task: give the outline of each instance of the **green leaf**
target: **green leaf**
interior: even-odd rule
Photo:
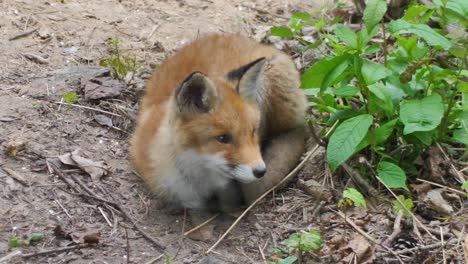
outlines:
[[[78,101],[78,96],[76,92],[67,92],[62,94],[63,98],[63,99],[66,103],[70,104],[74,103]]]
[[[331,126],[338,120],[343,120],[360,115],[365,113],[363,110],[365,109],[357,110],[352,109],[348,108],[346,108],[338,111],[334,114],[331,117],[327,122],[327,126]]]
[[[461,184],[461,189],[466,190],[464,191],[468,191],[468,181],[464,181],[462,185]]]
[[[44,237],[45,236],[41,233],[32,233],[30,239],[31,242],[39,241],[43,239]]]
[[[357,48],[358,46],[357,36],[355,32],[352,31],[349,27],[342,25],[338,25],[335,29],[334,33],[339,39],[347,44],[351,47],[353,48]]]
[[[343,198],[347,198],[353,201],[355,207],[359,207],[361,206],[365,208],[367,208],[367,205],[364,197],[359,191],[354,188],[349,188],[343,191]]]
[[[397,215],[400,210],[404,210],[403,215],[408,217],[411,216],[410,212],[414,206],[413,201],[409,198],[405,199],[405,196],[403,195],[399,195],[398,198],[399,199],[392,202],[393,206],[393,212]]]
[[[315,231],[311,231],[309,232],[301,233],[300,236],[300,246],[299,250],[303,252],[309,252],[312,250],[319,250],[323,242],[319,233]]]
[[[396,124],[398,120],[398,118],[395,119],[390,121],[379,127],[376,127],[374,131],[374,136],[375,144],[377,145],[385,142],[391,134],[393,131],[394,127]]]
[[[390,115],[392,115],[394,109],[391,95],[390,94],[387,87],[381,82],[377,82],[368,86],[369,91],[382,101],[382,103],[379,102],[379,107],[383,109]]]
[[[453,131],[453,135],[452,140],[459,143],[463,144],[468,145],[468,131],[464,128],[460,128],[462,129],[457,129]]]
[[[17,248],[22,246],[22,241],[16,237],[12,236],[14,237],[10,237],[8,245],[11,248]]]
[[[338,82],[343,73],[347,70],[350,64],[349,62],[350,54],[345,54],[329,59],[324,59],[320,60],[310,68],[304,72],[304,73],[301,77],[301,88],[320,88],[322,92],[328,87],[333,84]]]
[[[280,27],[272,27],[271,30],[271,35],[274,36],[278,36],[284,38],[292,38],[294,35],[292,31],[287,27],[283,26],[278,26]]]
[[[365,136],[367,132],[373,121],[373,117],[367,114],[363,114],[349,119],[345,121],[337,127],[335,131],[330,138],[327,148],[327,159],[329,163],[334,171],[341,163],[345,161],[355,153],[356,148]]]
[[[446,4],[446,8],[451,10],[458,14],[466,19],[468,16],[468,2],[465,0],[449,0]]]
[[[432,131],[416,131],[418,132],[414,132],[414,135],[424,144],[428,146],[432,144]]]
[[[279,260],[277,263],[280,264],[292,264],[296,262],[297,261],[297,257],[294,256],[290,256],[284,259]]]
[[[387,4],[385,0],[369,0],[363,14],[363,19],[367,29],[370,30],[381,21],[385,14],[387,10]]]
[[[289,238],[282,243],[287,247],[291,249],[297,249],[300,243],[300,237],[298,233],[292,233]]]
[[[359,92],[359,88],[352,85],[344,85],[346,86],[342,86],[334,90],[334,94],[339,97],[348,97],[357,95]]]
[[[379,165],[377,171],[378,176],[387,187],[392,188],[402,188],[408,191],[409,191],[406,185],[406,180],[407,178],[405,172],[397,165],[393,163],[383,161],[379,163]]]
[[[383,64],[379,64],[371,62],[367,60],[363,60],[363,64],[361,69],[362,75],[367,84],[372,84],[388,76],[392,73],[391,70],[387,69]]]
[[[449,50],[452,44],[448,39],[438,33],[427,25],[423,24],[411,24],[401,19],[390,22],[388,28],[392,35],[398,35],[402,34],[411,33],[416,35],[425,40],[429,45],[434,46],[438,46],[445,50]]]
[[[405,125],[404,130],[405,135],[412,133],[416,131],[427,131],[434,130],[440,123],[443,116],[444,111],[444,107],[441,98],[439,94],[433,94],[422,99],[406,100],[402,100],[400,108],[400,119],[403,123]]]
[[[165,264],[171,264],[171,257],[168,255],[166,255],[165,258]]]

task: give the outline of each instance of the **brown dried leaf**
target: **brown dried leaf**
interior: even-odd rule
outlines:
[[[214,225],[206,225],[208,226],[204,226],[193,232],[187,235],[193,240],[198,241],[205,241],[212,240],[214,237],[213,231],[214,229]]]
[[[100,231],[94,230],[95,231],[90,231],[82,233],[75,232],[70,234],[71,237],[74,242],[80,244],[85,244],[83,243],[90,244],[98,244],[100,239],[100,235],[101,235]]]
[[[92,180],[95,181],[99,180],[102,176],[107,175],[108,171],[107,167],[103,161],[95,161],[82,157],[79,153],[79,148],[71,153],[67,153],[58,157],[61,162],[65,164],[78,167],[90,175]]]
[[[442,197],[441,193],[444,190],[440,189],[434,189],[436,190],[432,190],[427,193],[425,201],[428,202],[429,207],[443,214],[452,214],[454,211],[453,207]]]
[[[7,156],[12,157],[16,157],[19,151],[24,150],[25,148],[26,143],[23,141],[15,140],[7,143],[5,152]]]
[[[357,257],[358,263],[372,263],[372,262],[374,258],[374,249],[370,244],[363,236],[359,235],[358,234],[355,238],[348,242],[348,248],[352,250],[354,252],[342,259],[346,263],[351,263],[355,256]]]
[[[445,161],[443,156],[439,149],[435,146],[433,146],[429,149],[428,153],[429,155],[425,162],[430,172],[430,176],[431,180],[436,182],[443,183],[443,179],[446,175],[446,171],[444,168]]]
[[[426,194],[426,193],[432,189],[430,184],[426,183],[423,183],[419,184],[410,184],[410,187],[412,191],[416,194],[417,194],[418,198],[422,198],[422,195]]]

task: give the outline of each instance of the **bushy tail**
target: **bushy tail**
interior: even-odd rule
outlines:
[[[263,158],[267,167],[267,174],[259,180],[252,183],[242,185],[242,189],[244,196],[245,202],[249,205],[265,192],[278,183],[291,171],[298,162],[305,149],[307,134],[305,127],[301,127],[292,130],[286,133],[284,133],[272,139],[263,151]]]

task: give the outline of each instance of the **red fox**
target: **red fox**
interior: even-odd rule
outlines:
[[[292,60],[285,54],[273,47],[261,44],[242,36],[226,34],[214,34],[197,39],[168,58],[158,67],[147,84],[141,103],[135,131],[131,139],[130,154],[133,165],[151,189],[173,205],[196,209],[209,208],[223,209],[236,207],[243,201],[249,203],[269,188],[278,183],[295,164],[304,150],[305,138],[304,118],[306,106],[305,94],[299,88],[299,74]]]

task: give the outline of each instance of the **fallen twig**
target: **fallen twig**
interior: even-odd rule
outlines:
[[[439,247],[443,247],[449,244],[455,244],[457,239],[453,239],[446,242],[439,242],[429,245],[417,247],[396,251],[393,252],[399,255],[402,255],[410,253],[413,253],[417,251],[427,250],[431,250]],[[386,252],[384,253],[376,253],[376,256],[379,257],[384,257],[390,255],[390,252]]]
[[[250,205],[244,211],[231,225],[215,243],[207,250],[207,254],[213,251],[213,250],[230,232],[240,221],[256,204],[272,192],[277,188],[281,186],[291,178],[297,174],[304,166],[306,162],[310,159],[320,146],[317,143],[314,147],[295,168],[278,183],[264,193],[258,198]],[[338,121],[334,123],[334,124],[326,134],[325,137],[327,137],[334,129],[338,125]]]
[[[459,190],[445,186],[440,184],[425,180],[417,178],[416,180],[436,186],[446,189],[453,192],[457,193],[458,194],[465,195],[467,194]]]
[[[394,222],[393,231],[391,235],[387,237],[387,238],[382,244],[386,246],[390,246],[390,244],[401,232],[401,220],[403,216],[403,210],[400,210],[397,215]]]
[[[221,214],[218,213],[214,215],[205,221],[200,224],[196,226],[184,233],[184,236],[186,236],[201,228],[206,225],[212,221]]]
[[[144,264],[152,264],[159,260],[165,256],[166,255],[162,254],[158,256],[159,257],[154,258]]]
[[[450,158],[443,149],[439,143],[436,143],[436,145],[439,149],[443,155],[445,159],[449,164],[452,172],[456,177],[460,183],[462,183],[467,180],[465,178],[460,172],[459,172],[455,166]]]
[[[380,177],[378,177],[376,173],[367,159],[363,157],[359,157],[359,162],[367,166],[370,171],[373,175],[381,184],[385,186],[385,187],[392,195],[403,208],[405,208],[405,206],[401,200],[398,197],[383,181]],[[426,232],[428,234],[435,240],[437,240],[437,239],[419,219],[409,210],[406,211],[412,216],[412,217]]]
[[[38,55],[30,53],[24,53],[23,56],[28,59],[34,62],[41,64],[48,64],[49,62],[50,61]]]
[[[381,247],[393,255],[398,259],[400,263],[404,263],[396,252],[382,243],[379,242],[369,235],[348,218],[346,216],[343,212],[334,210],[329,207],[327,208],[342,218],[359,233],[367,239],[373,243]]]
[[[69,106],[81,108],[90,110],[107,114],[119,117],[123,117],[121,115],[117,114],[107,111],[99,109],[86,106],[74,104],[67,103],[61,102],[55,102],[55,104],[63,105],[67,105]]]
[[[33,29],[29,31],[23,32],[19,34],[9,38],[8,40],[11,41],[24,37],[25,37],[37,31],[40,28],[37,28]]]
[[[85,189],[90,195],[83,194],[60,170],[57,165],[50,161],[49,163],[56,174],[63,180],[73,189],[77,192],[76,195],[83,196],[96,200],[100,202],[108,204],[112,206],[122,213],[122,214],[126,220],[131,222],[133,226],[144,238],[148,240],[157,248],[162,251],[167,248],[154,238],[146,233],[127,212],[118,202],[112,202],[98,196],[83,184],[80,180],[75,177],[72,177],[75,182],[82,188],[86,187]],[[117,201],[116,198],[112,200]]]
[[[3,170],[12,178],[20,183],[24,186],[28,187],[29,185],[25,178],[17,172],[5,167],[3,167]]]
[[[358,186],[372,197],[378,197],[379,192],[365,180],[362,177],[359,173],[358,173],[350,166],[345,162],[346,163],[341,164],[341,166],[345,171]]]
[[[80,244],[78,245],[67,246],[63,247],[55,248],[47,250],[40,251],[24,254],[21,256],[24,258],[28,258],[40,256],[54,253],[58,253],[70,250],[79,249],[87,247],[90,247],[87,245]]]

